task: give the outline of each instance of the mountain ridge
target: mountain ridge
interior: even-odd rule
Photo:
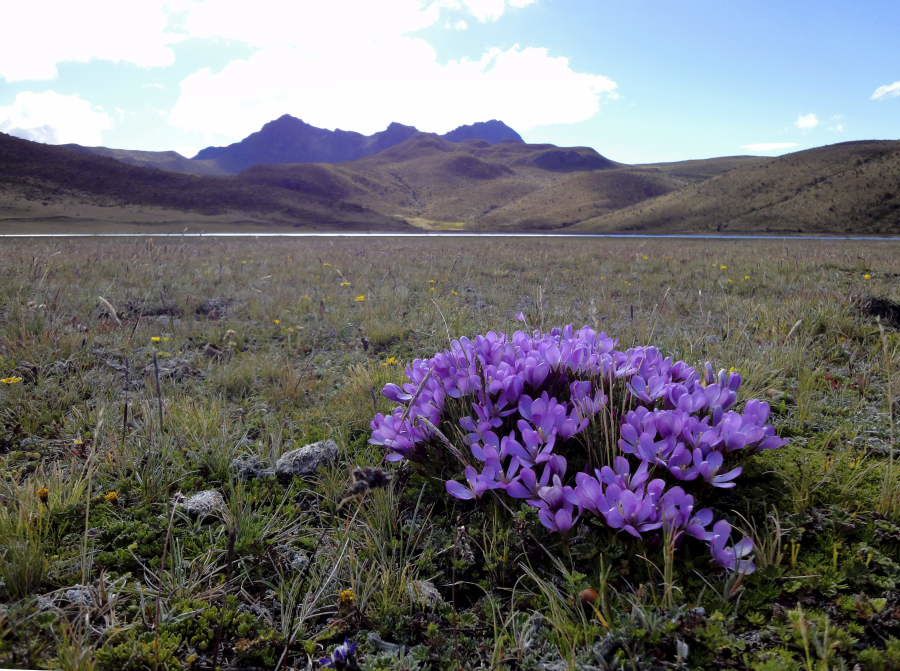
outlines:
[[[397,123],[372,136],[340,131],[353,147],[363,138],[375,152],[361,158],[331,163],[259,163],[231,175],[210,159],[195,161],[174,152],[130,152],[112,149],[46,145],[0,134],[0,219],[28,222],[47,219],[121,221],[207,223],[218,226],[240,221],[253,226],[294,226],[324,230],[469,230],[476,231],[669,232],[900,233],[900,141],[860,141],[825,146],[774,158],[738,156],[630,166],[608,159],[591,148],[480,139],[456,141]],[[300,120],[282,117],[279,122],[296,128]],[[202,174],[183,174],[186,168],[206,171]]]
[[[223,147],[208,147],[199,151],[192,160],[210,162],[225,172],[233,174],[257,165],[300,163],[343,163],[371,156],[423,133],[415,127],[393,122],[384,130],[369,135],[338,129],[332,130],[316,127],[288,113],[263,125],[261,129],[239,141]],[[501,121],[492,120],[459,127],[440,137],[455,142],[475,140],[493,144],[501,142],[524,142],[516,132]]]

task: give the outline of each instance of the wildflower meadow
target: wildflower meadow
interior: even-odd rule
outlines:
[[[217,239],[117,239],[3,240],[0,257],[0,667],[115,670],[224,669],[773,669],[900,669],[900,483],[896,454],[900,359],[900,249],[895,242],[765,240]]]

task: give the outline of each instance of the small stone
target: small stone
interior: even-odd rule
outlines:
[[[201,375],[200,371],[188,360],[184,358],[175,357],[158,359],[159,377],[162,379],[169,379],[175,381],[181,381],[192,377],[196,377]],[[148,363],[144,369],[144,374],[153,376],[157,372],[153,363]]]
[[[270,477],[274,475],[274,469],[266,465],[258,455],[241,455],[232,460],[231,465],[232,470],[235,471],[239,479],[246,481],[252,480],[258,478]]]
[[[444,604],[444,599],[435,585],[431,581],[418,580],[407,583],[407,595],[413,603],[423,608],[434,609]]]
[[[93,595],[89,588],[81,585],[78,585],[66,590],[64,594],[66,601],[72,604],[83,606],[91,606],[94,602]]]
[[[195,310],[196,314],[204,316],[212,320],[218,320],[223,318],[227,313],[228,308],[231,303],[228,299],[215,297],[205,300]]]
[[[310,444],[285,453],[276,461],[275,472],[280,477],[287,478],[295,476],[307,476],[315,474],[322,465],[333,463],[338,457],[338,447],[334,440],[329,439]]]
[[[176,500],[176,505],[180,505],[189,515],[200,518],[220,514],[225,511],[225,503],[221,494],[214,490],[204,490],[182,500]]]

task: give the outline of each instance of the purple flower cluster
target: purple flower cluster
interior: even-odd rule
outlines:
[[[388,415],[379,414],[373,419],[371,442],[387,449],[387,459],[430,462],[449,434],[460,436],[469,453],[465,455],[464,482],[450,480],[445,484],[449,494],[459,499],[477,499],[494,489],[536,508],[543,526],[565,535],[584,515],[594,515],[610,527],[636,537],[660,531],[679,537],[683,534],[708,543],[714,560],[726,569],[747,573],[753,570],[751,541],[747,537],[729,546],[731,527],[726,520],[715,521],[711,508],[697,508],[695,494],[705,488],[732,488],[743,469],[737,462],[749,455],[784,445],[769,422],[769,404],[751,399],[740,412],[734,410],[741,381],[739,373],[715,372],[709,363],[701,373],[683,361],[672,361],[651,345],[619,351],[613,339],[588,327],[577,330],[570,326],[545,333],[494,333],[452,341],[450,348],[429,359],[417,359],[406,369],[408,383],[387,385],[382,393],[399,405]],[[586,436],[612,443],[615,452],[602,465],[588,455]]]

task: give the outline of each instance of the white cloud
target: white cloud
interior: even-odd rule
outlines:
[[[0,77],[9,82],[52,79],[56,77],[58,64],[65,62],[87,62],[93,60],[125,62],[144,67],[172,65],[175,56],[169,45],[177,38],[166,29],[169,18],[165,2],[124,2],[120,0],[80,0],[76,2],[53,0],[29,0],[3,3],[3,35],[0,41]]]
[[[467,21],[463,19],[459,19],[452,22],[448,22],[446,25],[447,28],[454,30],[460,31],[464,31],[468,29],[469,25]]]
[[[9,106],[0,106],[0,131],[23,138],[48,143],[77,143],[87,145],[101,145],[103,132],[113,126],[113,122],[108,114],[88,101],[76,95],[65,95],[50,91],[43,92],[20,92]]]
[[[256,0],[252,14],[237,0],[194,0],[183,16],[182,28],[191,36],[231,40],[254,46],[255,52],[220,69],[202,68],[184,79],[170,117],[172,124],[186,131],[204,134],[203,143],[234,141],[287,112],[315,125],[371,132],[382,129],[391,121],[413,124],[427,131],[443,132],[463,123],[498,117],[520,131],[547,124],[575,123],[596,115],[604,99],[615,97],[616,83],[607,76],[574,70],[568,59],[538,47],[522,46],[489,49],[474,57],[442,62],[433,47],[416,32],[441,22],[442,11],[465,12],[478,21],[496,20],[509,7],[531,4],[526,0],[475,1],[449,0],[427,3],[416,0],[396,0],[386,3],[335,0],[310,11],[307,3],[285,3],[278,0]]]
[[[812,129],[818,126],[820,122],[816,114],[812,113],[799,115],[794,125],[799,129],[808,130]]]
[[[743,145],[740,148],[748,151],[755,152],[766,153],[777,152],[797,147],[799,144],[795,142],[762,142]]]
[[[846,127],[844,121],[844,117],[841,113],[830,116],[828,130],[840,134],[846,132]]]
[[[882,100],[895,97],[900,97],[900,81],[896,81],[894,82],[880,86],[875,90],[871,96],[870,100]]]
[[[546,49],[515,45],[508,49],[490,49],[479,58],[440,62],[429,44],[418,38],[399,36],[380,44],[335,42],[313,52],[307,45],[260,50],[245,60],[234,61],[218,73],[205,68],[184,79],[170,122],[184,130],[202,132],[232,140],[246,135],[267,121],[289,112],[315,125],[371,132],[382,129],[391,121],[413,124],[426,131],[443,132],[463,123],[498,118],[520,131],[548,124],[572,123],[589,119],[598,112],[604,98],[615,94],[617,83],[605,76],[575,71],[565,57],[551,55]]]

